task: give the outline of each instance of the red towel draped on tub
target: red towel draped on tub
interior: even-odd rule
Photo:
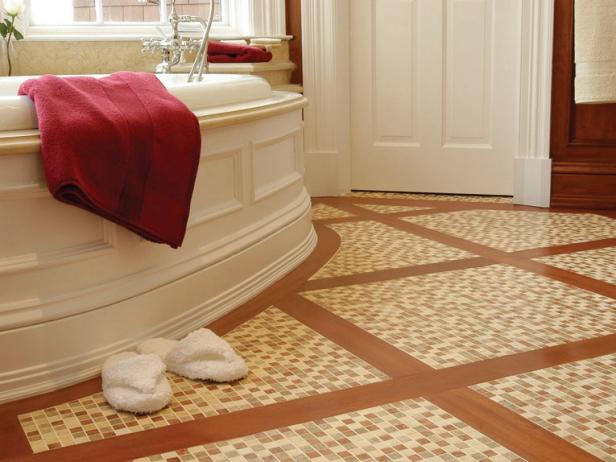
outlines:
[[[218,41],[210,41],[208,44],[208,61],[212,63],[244,63],[267,62],[271,61],[272,57],[272,53],[255,46],[249,46],[230,43],[225,43]]]
[[[199,124],[193,113],[180,101],[169,93],[154,74],[120,72],[104,78],[80,77],[61,78],[49,75],[24,82],[19,90],[19,95],[27,95],[35,102],[41,139],[41,150],[48,187],[53,196],[60,201],[85,209],[117,223],[154,242],[167,244],[176,249],[183,242],[198,165],[201,142]]]

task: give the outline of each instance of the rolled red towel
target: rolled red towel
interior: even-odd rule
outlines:
[[[245,63],[268,62],[272,60],[272,53],[265,50],[259,47],[234,44],[217,41],[210,41],[208,45],[208,61],[212,63]]]
[[[19,95],[28,95],[35,103],[41,140],[41,152],[49,191],[58,200],[87,210],[117,223],[154,242],[165,243],[174,248],[181,246],[185,233],[200,155],[201,138],[199,124],[194,114],[179,100],[169,93],[154,74],[120,72],[104,78],[82,77],[61,78],[49,75],[24,82],[19,90]]]

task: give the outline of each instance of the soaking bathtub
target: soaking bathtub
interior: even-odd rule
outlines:
[[[158,76],[170,92],[182,100],[198,116],[203,138],[201,157],[185,243],[179,250],[147,242],[127,230],[97,216],[54,200],[45,187],[35,109],[27,97],[14,96],[25,77],[0,78],[0,352],[0,403],[70,385],[96,375],[105,357],[130,348],[144,338],[155,336],[177,338],[228,313],[292,270],[313,251],[317,239],[310,220],[310,200],[303,183],[302,109],[307,100],[299,93],[273,92],[268,82],[256,76],[207,74],[202,82],[186,83],[186,74]]]

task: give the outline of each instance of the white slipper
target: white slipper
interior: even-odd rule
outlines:
[[[172,391],[165,374],[166,366],[157,355],[152,354],[144,355],[138,355],[132,351],[112,356],[105,361],[102,371],[102,382],[103,394],[108,403],[115,409],[121,411],[126,411],[137,414],[145,414],[155,412],[160,410],[168,405],[172,396]]]
[[[188,335],[180,341],[175,341],[159,338],[148,340],[137,346],[137,351],[142,354],[157,354],[165,363],[170,372],[195,380],[207,380],[217,382],[233,382],[245,377],[248,372],[247,367],[243,359],[237,355],[233,349],[226,341],[207,329],[198,329]]]

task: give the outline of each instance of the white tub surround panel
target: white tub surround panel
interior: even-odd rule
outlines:
[[[317,242],[310,219],[310,199],[303,183],[303,132],[302,109],[306,99],[297,94],[274,92],[259,78],[249,81],[237,76],[209,76],[213,99],[202,97],[211,90],[207,85],[184,86],[179,82],[166,82],[174,92],[190,106],[199,118],[203,133],[203,145],[186,240],[179,251],[147,242],[132,233],[97,216],[55,201],[46,190],[35,118],[28,112],[0,122],[13,128],[0,132],[0,351],[7,352],[0,363],[0,403],[65,386],[96,375],[103,360],[111,354],[133,347],[139,341],[155,335],[177,338],[229,312],[290,271],[308,256]],[[5,89],[16,82],[0,81]],[[209,104],[216,97],[217,107]]]

